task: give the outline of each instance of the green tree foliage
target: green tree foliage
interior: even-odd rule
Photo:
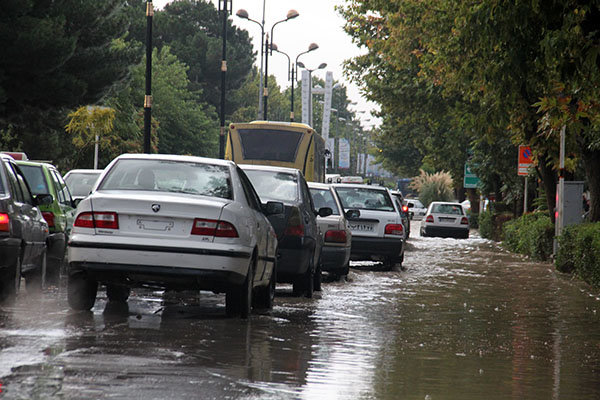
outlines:
[[[63,149],[70,150],[67,139],[61,135],[68,108],[73,108],[83,104],[92,104],[101,99],[114,82],[125,77],[130,63],[136,60],[138,53],[130,46],[117,46],[114,41],[127,33],[128,23],[125,16],[125,3],[121,0],[94,1],[78,0],[8,0],[0,2],[0,42],[4,53],[0,60],[0,129],[6,129],[9,125],[18,138],[19,145],[33,158],[58,158]]]
[[[597,17],[600,13],[596,1],[553,0],[546,2],[519,0],[510,2],[487,0],[463,2],[444,0],[352,0],[340,10],[347,20],[346,29],[356,43],[365,47],[368,53],[348,61],[347,68],[362,86],[370,99],[381,104],[384,131],[378,142],[388,162],[413,170],[418,162],[402,160],[409,155],[420,155],[422,164],[432,164],[436,170],[445,168],[455,174],[464,161],[455,152],[470,149],[482,165],[480,172],[487,188],[502,186],[511,191],[514,167],[492,158],[513,153],[518,144],[531,144],[536,157],[539,176],[543,182],[549,209],[554,209],[558,148],[558,133],[562,125],[567,125],[569,136],[567,152],[575,155],[568,166],[572,172],[580,156],[591,166],[586,169],[591,191],[600,199],[600,160],[598,149],[598,78],[598,48]],[[399,143],[404,149],[396,150],[392,143]],[[444,152],[453,156],[440,157]],[[514,192],[506,195],[514,199]]]

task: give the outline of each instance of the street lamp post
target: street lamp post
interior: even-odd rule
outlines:
[[[292,79],[291,80],[291,95],[290,104],[291,102],[290,111],[290,122],[294,122],[294,84],[296,76],[295,71],[295,64],[291,64],[291,60],[288,54],[278,49],[278,47],[273,43],[271,43],[271,50],[278,52],[286,56],[288,60],[288,80]],[[300,56],[307,53],[319,48],[318,44],[314,43],[311,43],[306,51],[299,53],[296,57],[295,61],[296,65]]]
[[[239,17],[257,23],[261,28],[261,66],[264,53],[264,87],[262,88],[263,110],[263,119],[267,121],[268,99],[268,68],[269,44],[269,37],[273,42],[273,35],[275,26],[281,23],[297,17],[300,15],[297,11],[292,9],[288,11],[285,18],[273,24],[271,28],[271,36],[267,34],[265,42],[263,44],[264,32],[264,20],[263,23],[250,19],[247,10],[241,9],[235,14]],[[259,97],[261,94],[259,87]],[[262,70],[261,75],[262,77]]]
[[[226,76],[227,68],[226,53],[227,31],[227,23],[229,14],[228,5],[233,0],[219,0],[219,7],[223,14],[222,37],[222,52],[221,75],[221,90],[220,113],[220,124],[219,147],[219,158],[224,159],[225,141],[225,110],[226,88]],[[221,1],[223,5],[221,6]]]
[[[263,78],[264,56],[264,45],[263,47],[264,39],[264,2],[263,4],[263,19],[262,23],[258,21],[254,20],[250,18],[248,13],[245,9],[241,9],[237,11],[236,16],[243,19],[253,22],[260,26],[261,30],[260,68],[259,75],[259,80],[258,103],[258,110],[257,115],[260,117],[261,112],[263,108],[262,106],[263,92]]]
[[[312,126],[312,72],[315,71],[319,69],[323,69],[327,67],[327,63],[321,63],[317,68],[311,69],[307,68],[302,62],[297,62],[296,65],[304,69],[309,72],[308,73],[309,77],[308,82],[309,91],[308,96],[308,121],[310,126]]]
[[[146,3],[147,26],[146,33],[146,62],[145,85],[144,112],[144,153],[151,153],[151,111],[152,103],[151,88],[152,66],[152,22],[154,11],[152,2],[151,0]]]

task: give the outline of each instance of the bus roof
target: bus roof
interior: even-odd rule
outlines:
[[[275,121],[256,120],[246,123],[233,123],[229,126],[235,128],[236,125],[246,125],[250,124],[255,125],[261,125],[280,126],[284,126],[309,129],[313,130],[313,128],[306,124],[297,122]]]

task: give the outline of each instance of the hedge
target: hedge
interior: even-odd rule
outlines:
[[[502,240],[502,228],[505,223],[513,218],[512,213],[504,212],[499,213],[494,211],[494,208],[488,207],[485,211],[479,214],[478,221],[480,235],[484,238],[500,241]]]
[[[503,245],[511,251],[527,255],[537,260],[545,261],[549,259],[553,252],[554,225],[545,211],[525,214],[519,218],[506,222],[503,226]]]
[[[588,283],[596,287],[600,287],[600,222],[568,226],[558,239],[559,243],[559,247],[556,258],[555,263],[557,270],[565,272],[572,272]]]

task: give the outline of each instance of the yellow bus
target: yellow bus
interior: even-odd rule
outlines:
[[[307,181],[320,182],[325,182],[325,140],[308,125],[302,123],[286,122],[254,121],[249,123],[230,123],[225,152],[225,159],[241,164],[266,165],[295,168],[301,170]]]

